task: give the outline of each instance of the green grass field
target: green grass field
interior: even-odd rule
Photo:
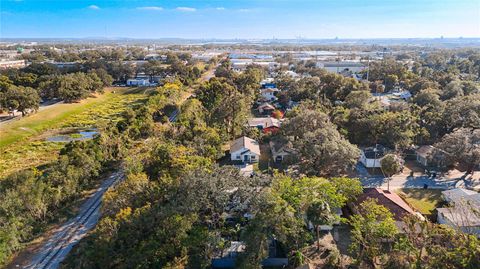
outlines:
[[[60,104],[49,107],[37,113],[18,120],[4,124],[0,126],[0,178],[15,171],[44,164],[55,159],[59,150],[65,145],[61,143],[48,142],[41,138],[43,134],[68,127],[93,127],[101,120],[118,120],[121,112],[127,107],[146,99],[145,89],[139,88],[113,88],[107,89],[105,93],[93,98],[89,98],[78,103],[68,104]]]
[[[439,206],[439,204],[443,201],[441,193],[442,190],[434,189],[413,189],[411,188],[405,189],[406,188],[398,190],[398,194],[403,198],[415,209],[421,213],[427,215],[431,215],[435,209]]]

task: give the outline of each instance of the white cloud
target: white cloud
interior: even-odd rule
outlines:
[[[237,10],[240,12],[248,12],[252,11],[252,9],[248,9],[245,8]]]
[[[188,7],[177,7],[176,10],[186,12],[195,12],[196,10],[196,8]]]
[[[162,11],[163,9],[162,7],[154,6],[147,6],[143,7],[138,7],[135,9],[140,10],[158,11]]]
[[[225,8],[223,7],[217,7],[216,10],[225,10]]]
[[[99,6],[95,5],[92,5],[88,6],[88,9],[94,10],[98,10],[101,8]]]

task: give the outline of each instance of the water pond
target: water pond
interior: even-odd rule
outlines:
[[[73,141],[79,141],[91,139],[95,137],[98,133],[98,131],[96,130],[83,130],[79,131],[73,132],[66,134],[54,135],[46,138],[47,141],[52,142],[62,142],[67,143]]]

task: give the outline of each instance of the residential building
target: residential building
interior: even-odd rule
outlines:
[[[480,205],[480,194],[474,191],[458,188],[456,189],[448,190],[442,192],[443,197],[449,205],[449,207],[437,208],[437,220],[439,224],[447,225],[467,233],[474,234],[480,237],[480,215],[479,211]]]
[[[295,153],[292,143],[284,139],[274,139],[269,142],[270,150],[271,148],[272,158],[274,162],[281,162],[285,160],[285,158]]]
[[[381,161],[387,152],[387,148],[381,145],[378,144],[374,147],[370,147],[362,149],[359,161],[367,168],[380,168],[381,166]]]
[[[274,83],[274,79],[272,78],[267,78],[263,80],[260,83],[262,89],[271,88],[276,88],[276,84]]]
[[[48,63],[55,65],[57,68],[62,69],[66,69],[80,67],[81,65],[81,63],[79,62],[53,62],[53,61]]]
[[[150,86],[151,84],[149,80],[150,79],[144,78],[135,78],[133,79],[128,79],[126,83],[129,86]]]
[[[250,118],[248,121],[248,126],[251,127],[260,129],[263,133],[275,133],[279,130],[281,125],[281,121],[275,118],[271,117],[260,117],[258,118]]]
[[[245,251],[246,247],[245,243],[240,241],[231,241],[229,247],[218,254],[212,259],[211,268],[216,269],[230,269],[237,268],[236,264],[238,256]],[[288,264],[288,259],[285,254],[285,252],[277,240],[271,239],[269,242],[268,251],[268,255],[266,259],[262,261],[262,268],[285,268]]]
[[[392,92],[392,95],[397,98],[401,99],[406,100],[410,99],[412,96],[411,92],[407,90],[403,90],[399,89],[397,90]]]
[[[416,157],[416,161],[424,167],[428,167],[443,168],[446,166],[446,153],[442,150],[430,145],[425,145],[420,147],[415,151]]]
[[[285,75],[295,79],[300,77],[300,75],[293,71],[288,70],[290,71],[285,71],[284,73]]]
[[[257,108],[260,114],[261,113],[263,115],[271,115],[273,111],[275,111],[276,108],[272,105],[268,103],[264,103]]]
[[[249,163],[258,162],[260,157],[260,148],[258,142],[250,138],[243,136],[233,141],[230,146],[230,153],[232,161],[240,161],[244,163]]]
[[[0,71],[1,69],[16,68],[22,68],[26,66],[26,64],[25,60],[0,60]]]
[[[365,188],[363,194],[359,195],[355,204],[356,205],[360,204],[369,198],[376,199],[378,204],[383,206],[387,208],[393,215],[393,217],[397,222],[401,222],[406,216],[411,215],[415,215],[420,216],[396,193],[378,188]],[[356,212],[355,206],[351,206],[353,212]]]
[[[280,91],[276,88],[265,88],[260,90],[260,99],[262,99],[264,101],[275,101],[279,98],[276,97],[276,93]]]
[[[427,167],[429,163],[429,161],[428,161],[434,149],[434,147],[430,145],[424,145],[426,146],[422,146],[415,151],[416,157],[417,162],[422,165],[422,166]]]

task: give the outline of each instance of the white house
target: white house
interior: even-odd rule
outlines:
[[[126,84],[129,86],[150,86],[150,82],[149,79],[143,78],[137,78],[133,79],[128,79]]]
[[[258,142],[250,138],[243,136],[233,141],[230,146],[230,153],[232,161],[241,161],[247,163],[258,162],[260,157],[260,148]]]
[[[381,161],[385,155],[387,150],[384,146],[378,144],[374,147],[370,147],[362,149],[359,161],[367,168],[380,168],[381,166]]]
[[[275,96],[277,92],[279,92],[280,91],[276,88],[266,88],[260,90],[261,99],[265,101],[276,101],[278,98]]]

